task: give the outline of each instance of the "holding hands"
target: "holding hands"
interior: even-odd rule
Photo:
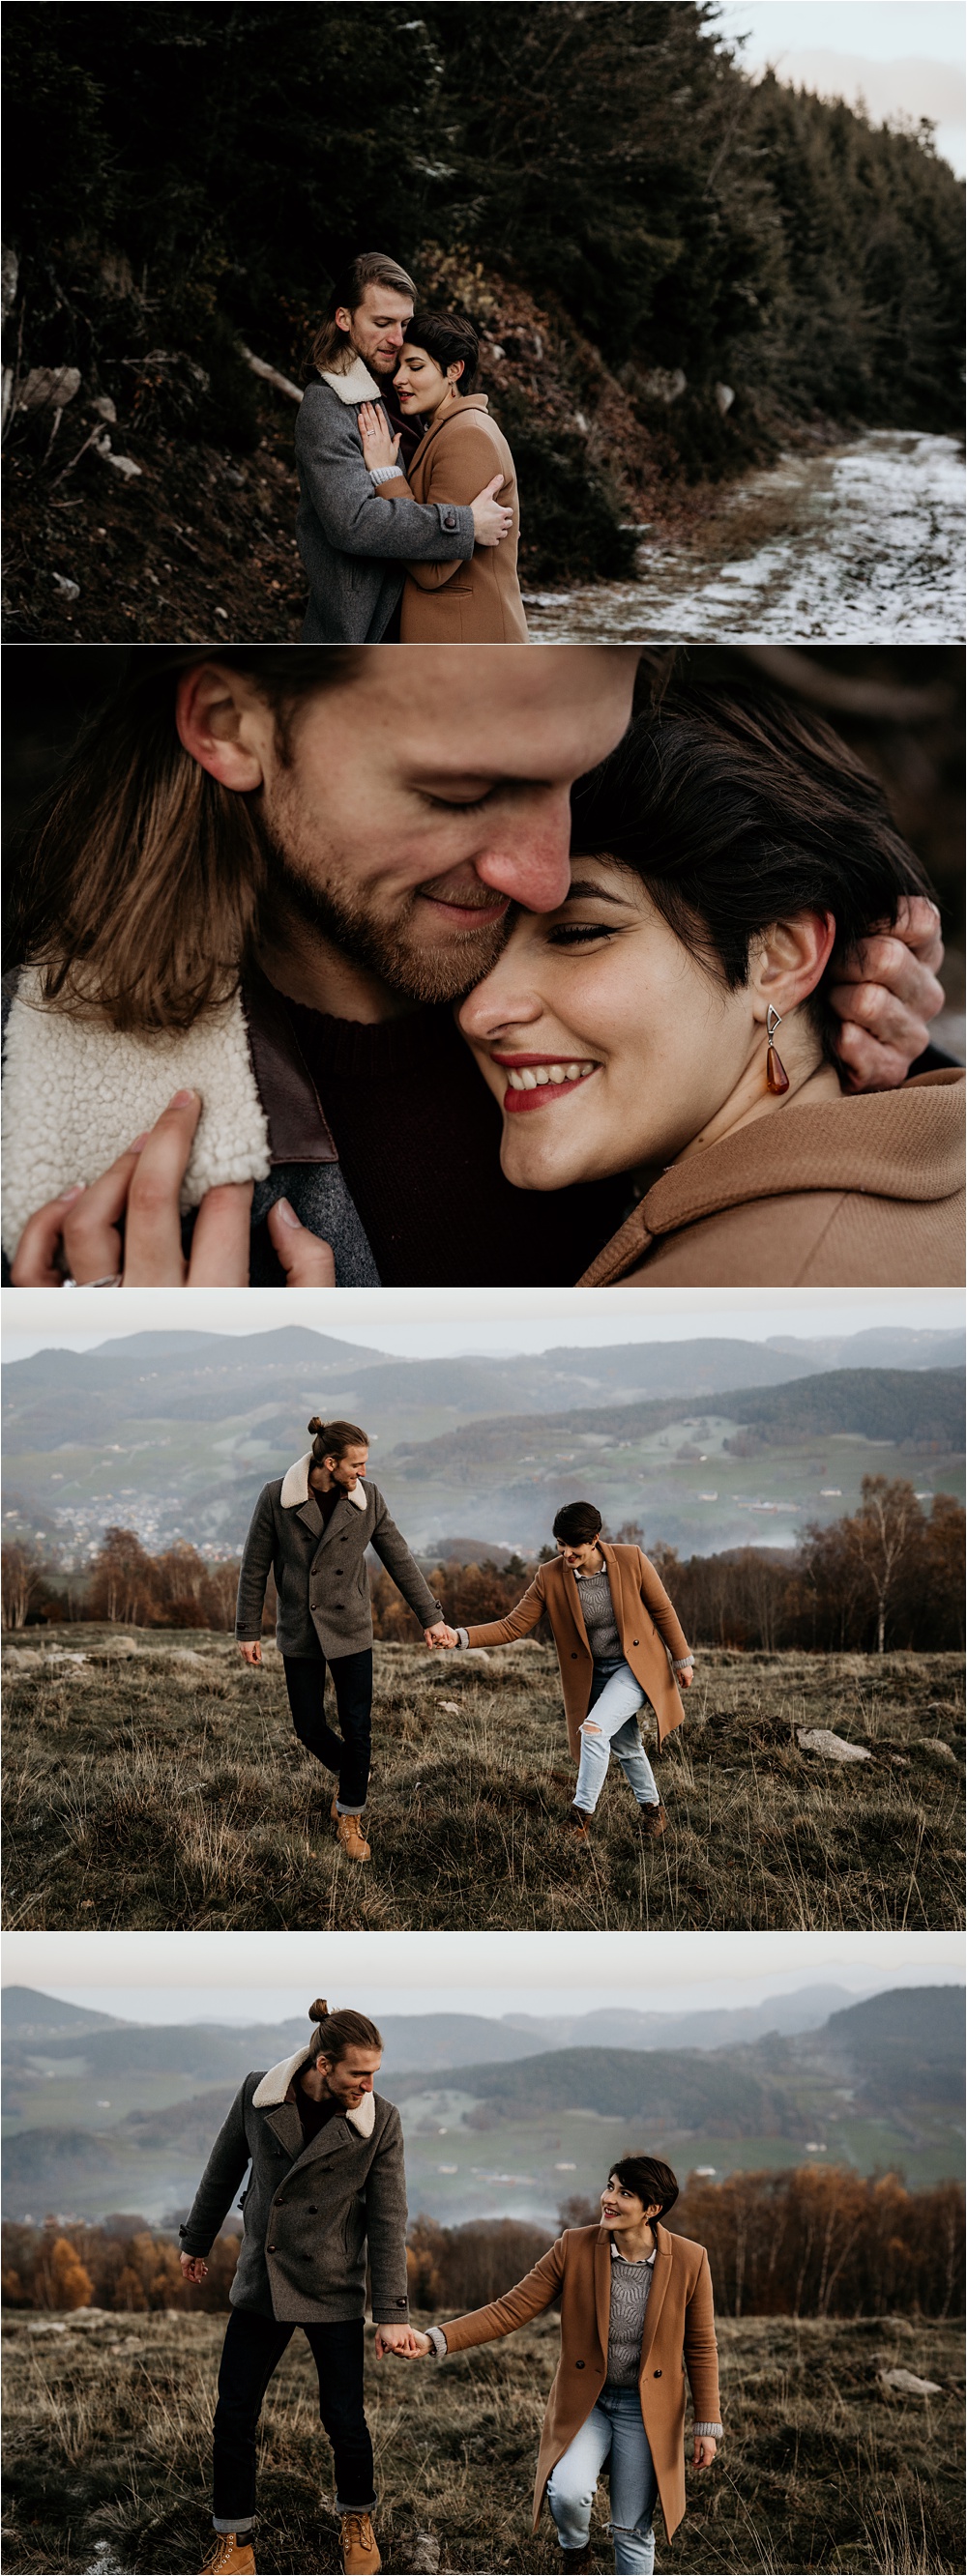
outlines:
[[[408,2324],[404,2326],[377,2325],[375,2341],[375,2353],[377,2360],[389,2352],[398,2357],[416,2358],[429,2354],[432,2349],[429,2337]]]
[[[428,1647],[435,1648],[456,1649],[459,1644],[458,1633],[441,1620],[432,1627],[424,1630],[425,1641]]]

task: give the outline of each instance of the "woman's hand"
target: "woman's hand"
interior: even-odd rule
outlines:
[[[365,463],[369,469],[391,465],[397,462],[400,440],[399,435],[391,437],[388,426],[380,409],[368,401],[359,408],[358,419]]]
[[[709,2436],[694,2436],[692,2467],[698,2470],[708,2469],[714,2461],[717,2447],[717,2441]]]
[[[945,996],[937,977],[944,955],[939,912],[931,900],[922,896],[901,897],[896,922],[868,935],[851,958],[832,961],[837,980],[830,987],[829,1000],[841,1023],[836,1039],[837,1053],[853,1092],[898,1087],[906,1080],[910,1066],[930,1043],[930,1022],[942,1010]]]
[[[114,1282],[122,1286],[247,1286],[249,1281],[252,1183],[222,1184],[208,1191],[198,1210],[188,1258],[182,1247],[180,1193],[202,1107],[198,1092],[178,1091],[154,1125],[89,1186],[76,1185],[42,1207],[27,1221],[12,1265],[11,1280],[15,1287],[61,1287],[64,1267],[77,1285]],[[271,1209],[267,1226],[288,1286],[335,1286],[335,1268],[331,1248],[302,1226],[285,1199]],[[124,1220],[123,1254],[119,1227]]]
[[[377,2326],[375,2340],[375,2352],[377,2360],[387,2353],[406,2358],[421,2357],[429,2353],[432,2349],[429,2337],[410,2325],[396,2327],[390,2326]]]

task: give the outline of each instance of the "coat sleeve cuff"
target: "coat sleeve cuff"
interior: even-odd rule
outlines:
[[[374,2301],[371,2308],[372,2321],[376,2326],[405,2325],[410,2322],[408,2298],[396,2300]]]

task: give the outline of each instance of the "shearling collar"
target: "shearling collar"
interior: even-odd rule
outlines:
[[[250,1055],[246,1022],[240,997],[199,1015],[185,1032],[125,1033],[110,1029],[98,1018],[75,1017],[42,1004],[40,972],[31,966],[20,978],[7,1025],[3,1079],[5,1137],[2,1241],[11,1259],[30,1214],[78,1180],[89,1186],[127,1146],[133,1133],[151,1128],[177,1087],[192,1086],[204,1102],[179,1196],[182,1213],[195,1209],[213,1186],[265,1179],[271,1166],[269,1134]]]
[[[252,2097],[253,2107],[260,2109],[278,2108],[285,2102],[296,2075],[314,2053],[311,2044],[307,2044],[263,2075]],[[375,2096],[365,2095],[357,2110],[348,2110],[344,2116],[361,2137],[369,2139],[375,2124]]]
[[[357,355],[349,369],[341,373],[320,370],[321,380],[334,391],[340,401],[347,405],[353,405],[367,401],[380,400],[380,390],[361,358]]]
[[[291,1465],[283,1480],[280,1495],[280,1503],[282,1508],[293,1509],[302,1506],[310,1499],[309,1474],[313,1461],[313,1454],[311,1450]],[[346,1495],[346,1500],[365,1513],[367,1506],[367,1497],[363,1480],[359,1479],[354,1490]]]

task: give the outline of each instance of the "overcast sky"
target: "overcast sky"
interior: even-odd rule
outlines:
[[[498,2018],[506,2013],[582,2013],[602,2007],[659,2010],[731,2009],[819,1983],[841,1985],[858,1995],[899,1985],[963,1982],[963,1943],[957,1934],[823,1933],[642,1934],[514,1933],[382,1933],[91,1932],[78,1934],[9,1932],[4,1941],[2,1983],[26,1985],[70,2002],[142,2022],[279,2019],[302,2016],[316,1995],[375,2014],[462,2011]]]
[[[929,117],[937,126],[936,148],[961,174],[964,170],[964,78],[965,22],[960,0],[778,0],[724,0],[719,12],[721,32],[733,43],[746,34],[738,59],[753,74],[771,65],[780,79],[827,97],[842,97],[854,105],[861,95],[875,124],[900,117]]]
[[[958,1329],[964,1317],[958,1292],[930,1288],[914,1290],[584,1290],[446,1290],[222,1291],[132,1290],[119,1293],[5,1290],[2,1299],[3,1356],[12,1361],[53,1345],[88,1350],[115,1336],[154,1330],[188,1330],[241,1335],[300,1325],[383,1352],[412,1356],[536,1351],[564,1344],[591,1347],[643,1339],[658,1341],[724,1336],[757,1341],[789,1335],[807,1339],[856,1332],[877,1324],[919,1329]]]

